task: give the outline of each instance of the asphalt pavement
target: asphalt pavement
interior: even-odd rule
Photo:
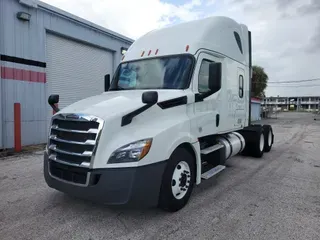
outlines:
[[[312,114],[302,113],[283,113],[278,115],[278,119],[268,120],[274,128],[275,142],[272,150],[260,159],[238,156],[228,160],[226,170],[196,187],[188,204],[185,208],[175,213],[169,213],[156,209],[140,209],[112,208],[73,198],[48,187],[45,183],[43,176],[42,161],[42,154],[38,153],[9,157],[0,160],[0,239],[6,240],[31,239],[80,239],[92,240],[103,239],[216,239],[257,239],[261,240],[282,239],[320,239],[320,121],[314,121]]]

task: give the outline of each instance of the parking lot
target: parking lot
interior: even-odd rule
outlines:
[[[42,161],[42,153],[35,153],[30,155],[0,159],[0,239],[120,239],[275,239],[320,239],[320,121],[314,121],[312,115],[307,113],[283,113],[278,115],[278,119],[267,120],[273,125],[275,136],[275,142],[272,151],[260,159],[237,156],[228,161],[227,169],[214,178],[208,180],[195,188],[192,196],[187,206],[179,212],[169,213],[156,209],[140,209],[112,208],[73,198],[47,187],[43,178]]]

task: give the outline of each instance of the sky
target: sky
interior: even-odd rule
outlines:
[[[253,64],[263,67],[270,79],[266,91],[266,96],[307,96],[311,95],[320,96],[320,6],[320,0],[67,0],[41,0],[52,5],[135,40],[151,30],[179,23],[216,15],[231,17],[240,23],[246,24],[252,33],[253,55]],[[314,81],[300,82],[308,79],[319,79]],[[287,81],[298,81],[291,83],[282,83]]]

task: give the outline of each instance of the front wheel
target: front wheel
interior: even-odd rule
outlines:
[[[195,180],[195,161],[192,155],[186,149],[182,148],[177,148],[171,156],[169,160],[163,176],[161,188],[160,193],[159,203],[159,207],[167,211],[174,212],[179,210],[183,208],[187,203],[191,195],[193,188]]]

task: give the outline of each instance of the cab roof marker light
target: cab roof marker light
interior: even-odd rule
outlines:
[[[158,52],[158,48],[155,53],[156,56]]]
[[[149,57],[152,51],[150,49],[148,55]]]
[[[141,57],[143,57],[145,52],[144,50],[141,54]]]
[[[186,51],[187,53],[189,49],[189,45],[186,45]]]

